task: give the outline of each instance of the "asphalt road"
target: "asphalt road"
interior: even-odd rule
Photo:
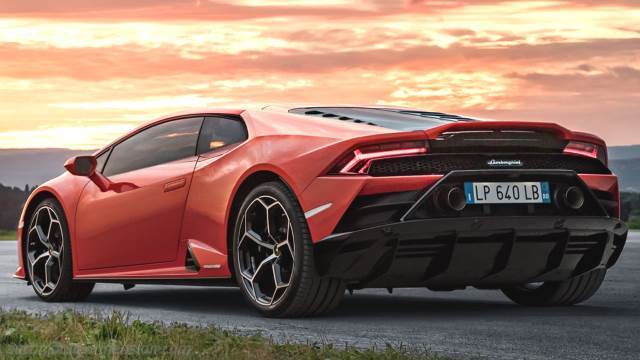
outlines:
[[[335,313],[323,318],[282,320],[261,318],[245,304],[238,289],[141,285],[125,292],[120,285],[99,284],[86,302],[78,304],[48,304],[38,300],[30,288],[20,281],[10,278],[16,266],[15,241],[0,241],[0,303],[3,309],[21,309],[39,313],[57,311],[69,308],[88,313],[108,313],[114,310],[128,312],[132,318],[151,321],[180,322],[195,325],[214,324],[219,327],[242,332],[258,332],[279,342],[327,343],[382,348],[387,344],[409,346],[455,356],[511,359],[640,359],[640,231],[632,235],[619,263],[609,273],[600,291],[589,301],[579,306],[560,308],[529,308],[513,305],[497,291],[466,290],[447,293],[437,293],[422,289],[400,289],[389,295],[386,291],[370,290],[357,292],[352,296],[347,295],[342,305]]]

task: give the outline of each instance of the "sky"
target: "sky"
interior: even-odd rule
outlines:
[[[0,0],[0,148],[66,147],[80,149],[97,148],[142,123],[164,114],[189,108],[278,103],[385,104],[407,106],[491,119],[557,122],[572,129],[596,133],[613,145],[640,144],[640,0],[560,0],[556,1],[430,0],[215,0]]]

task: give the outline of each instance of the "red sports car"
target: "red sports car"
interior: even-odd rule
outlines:
[[[569,305],[585,301],[597,291],[608,269],[615,264],[626,242],[627,228],[619,218],[620,202],[617,177],[608,169],[606,144],[600,138],[547,123],[483,121],[442,113],[395,107],[316,106],[291,108],[267,107],[260,109],[211,109],[181,113],[155,120],[113,142],[92,156],[78,156],[65,162],[66,173],[38,187],[27,201],[19,225],[19,266],[15,276],[30,283],[38,296],[47,301],[76,301],[86,299],[96,282],[117,282],[128,288],[137,283],[238,285],[249,302],[266,317],[316,316],[336,308],[346,290],[369,288],[423,287],[436,291],[467,288],[500,289],[513,301],[527,305]]]

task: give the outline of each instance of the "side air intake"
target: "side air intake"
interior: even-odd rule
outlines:
[[[187,251],[185,261],[185,266],[188,270],[196,272],[200,270],[200,268],[196,260],[191,251],[191,248],[188,248]]]

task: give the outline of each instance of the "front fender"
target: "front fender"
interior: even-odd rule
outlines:
[[[45,183],[34,190],[30,195],[24,205],[20,218],[17,231],[18,242],[17,243],[18,267],[13,277],[20,279],[27,280],[22,249],[25,228],[30,216],[31,212],[38,203],[46,198],[53,198],[61,204],[68,224],[72,249],[75,245],[75,226],[76,210],[77,204],[83,189],[90,180],[84,177],[75,176],[68,173],[65,173],[60,176]],[[72,259],[74,266],[74,273],[76,272],[75,265],[78,262]]]

